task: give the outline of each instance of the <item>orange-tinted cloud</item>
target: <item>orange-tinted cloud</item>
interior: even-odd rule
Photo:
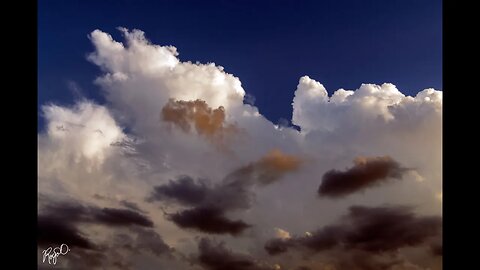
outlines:
[[[277,180],[287,173],[298,170],[303,161],[297,156],[287,154],[277,149],[273,149],[257,161],[249,164],[236,170],[226,177],[231,181],[245,181],[248,179],[254,183],[269,184]]]
[[[222,143],[225,137],[236,132],[238,130],[235,125],[225,123],[226,114],[223,105],[213,110],[205,101],[198,99],[194,101],[187,101],[170,99],[166,105],[162,109],[161,116],[164,121],[170,123],[187,133],[195,129],[198,134],[206,137],[214,142]]]
[[[301,164],[301,160],[295,156],[286,154],[276,148],[268,153],[262,158],[257,162],[258,166],[262,168],[271,172],[279,173],[281,174],[297,170]]]

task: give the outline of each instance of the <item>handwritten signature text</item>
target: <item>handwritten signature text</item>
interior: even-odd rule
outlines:
[[[65,244],[63,244],[58,247],[52,248],[53,247],[49,247],[42,252],[43,256],[43,263],[48,262],[48,264],[53,264],[54,266],[57,262],[57,259],[59,255],[65,255],[70,251],[69,247]]]

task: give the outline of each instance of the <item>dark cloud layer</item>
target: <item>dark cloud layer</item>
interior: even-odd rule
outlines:
[[[205,199],[212,191],[204,182],[199,181],[195,183],[194,179],[188,176],[180,176],[174,181],[169,179],[169,183],[161,186],[156,186],[149,200],[161,200],[165,201],[172,200],[183,205],[189,205],[194,206],[202,203]]]
[[[113,242],[119,247],[126,249],[138,255],[142,251],[149,251],[154,254],[158,256],[158,255],[167,254],[173,250],[171,247],[169,247],[157,233],[151,229],[139,227],[135,227],[130,229],[130,234],[120,233],[115,235]]]
[[[100,223],[107,225],[114,226],[124,226],[137,225],[145,227],[153,227],[153,223],[150,219],[143,215],[134,211],[126,209],[104,208],[100,210],[95,210],[93,216],[93,222]]]
[[[153,223],[148,217],[128,209],[100,208],[93,206],[87,206],[74,202],[67,202],[51,202],[47,204],[39,215],[37,224],[38,240],[41,245],[61,244],[67,242],[71,245],[87,249],[92,249],[94,245],[88,238],[79,231],[78,224],[99,224],[116,227],[130,227],[134,225],[147,228],[153,227]]]
[[[171,215],[169,217],[174,223],[183,228],[193,228],[208,233],[212,233],[223,234],[227,233],[233,235],[238,235],[252,225],[247,224],[241,220],[231,220],[225,216],[225,213],[221,209],[213,207],[198,207],[179,212]]]
[[[262,265],[256,261],[252,258],[246,255],[234,253],[226,248],[223,242],[215,243],[208,239],[202,238],[199,243],[198,247],[199,251],[198,260],[201,265],[206,269],[211,270],[270,270],[274,268],[266,265]]]
[[[306,248],[311,251],[318,252],[338,247],[340,247],[344,250],[359,250],[374,254],[394,251],[404,247],[420,246],[427,243],[430,238],[441,236],[442,221],[440,217],[434,216],[418,217],[408,207],[370,207],[354,206],[349,209],[349,213],[345,216],[336,224],[328,226],[314,232],[309,236],[300,237],[288,239],[274,239],[267,242],[265,248],[268,253],[273,255],[285,252],[291,247],[300,248]]]
[[[117,251],[122,249],[130,254],[143,254],[149,252],[156,256],[160,256],[164,254],[169,254],[173,251],[153,229],[153,222],[146,216],[130,209],[102,208],[92,205],[86,205],[73,201],[46,201],[38,218],[38,243],[40,247],[59,245],[65,243],[74,251],[63,258],[73,264],[74,269],[97,269],[94,267],[102,267],[102,269],[131,269],[129,263],[123,259]],[[86,236],[79,230],[80,226],[88,226],[90,225],[104,225],[114,232],[111,238],[98,237],[94,234]]]
[[[263,185],[270,184],[281,178],[285,174],[297,170],[301,164],[301,160],[294,156],[286,154],[278,150],[273,150],[257,161],[239,168],[235,170],[224,178],[221,183],[211,186],[206,183],[207,179],[199,179],[196,181],[192,178],[188,176],[181,176],[176,181],[170,180],[166,185],[156,186],[147,201],[154,201],[175,202],[181,205],[190,208],[185,210],[169,215],[169,219],[182,228],[189,228],[196,229],[203,232],[210,233],[238,235],[243,231],[251,226],[240,220],[231,220],[226,215],[229,211],[241,209],[248,209],[254,196],[252,188],[256,184]]]
[[[432,254],[436,256],[443,256],[443,245],[440,243],[432,243],[430,247],[431,249]]]
[[[125,200],[121,200],[119,204],[134,211],[143,213],[145,214],[146,212],[141,209],[140,208],[136,203]]]
[[[320,196],[333,197],[342,197],[379,184],[393,178],[400,179],[408,169],[402,167],[398,162],[387,156],[381,157],[357,157],[354,161],[354,166],[345,171],[331,170],[327,172],[323,175],[322,182],[318,189],[318,193]]]
[[[52,217],[40,216],[37,221],[37,238],[38,244],[42,246],[55,245],[60,245],[64,243],[68,243],[70,247],[77,247],[85,249],[93,249],[94,247],[93,243],[82,234],[76,227],[69,223],[64,220]]]
[[[72,202],[62,202],[60,203],[53,203],[46,205],[41,216],[67,220],[71,223],[79,223],[77,222],[102,224],[110,226],[125,226],[136,225],[146,227],[153,227],[153,222],[146,216],[137,212],[128,209],[106,208],[99,208],[95,206],[87,206]]]

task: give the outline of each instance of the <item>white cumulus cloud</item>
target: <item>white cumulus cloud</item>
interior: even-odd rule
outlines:
[[[415,97],[405,95],[393,84],[363,84],[352,90],[338,89],[331,96],[321,83],[307,76],[300,77],[293,101],[292,123],[299,126],[300,130],[274,124],[262,115],[252,102],[243,103],[246,95],[239,78],[225,72],[221,66],[180,61],[176,47],[151,44],[142,31],[119,28],[125,40],[120,43],[101,30],[95,30],[88,36],[95,48],[86,58],[101,69],[102,73],[95,81],[107,99],[105,105],[83,100],[73,106],[43,105],[42,110],[47,129],[38,135],[39,193],[42,198],[74,200],[104,208],[130,209],[148,217],[154,224],[152,228],[176,253],[169,259],[146,256],[141,260],[132,255],[133,269],[144,268],[146,263],[160,265],[175,265],[181,269],[198,269],[198,261],[192,260],[198,252],[197,238],[212,235],[176,226],[167,215],[182,210],[182,204],[153,202],[148,200],[155,188],[186,174],[193,179],[182,192],[201,197],[211,187],[219,184],[232,172],[245,177],[255,173],[247,171],[273,149],[301,159],[299,170],[286,174],[278,174],[280,179],[269,185],[253,188],[250,209],[228,212],[228,220],[242,220],[251,225],[241,237],[215,235],[236,253],[248,253],[279,269],[281,261],[268,256],[262,246],[272,235],[273,227],[277,238],[286,240],[327,225],[336,220],[352,205],[408,204],[416,206],[416,211],[422,214],[441,214],[441,166],[442,92],[434,89],[421,90]],[[381,186],[376,186],[342,199],[322,198],[316,193],[324,174],[329,170],[345,171],[357,157],[373,157],[388,156],[412,172]],[[196,108],[170,110],[169,124],[162,117],[162,109],[168,104],[189,104],[198,99],[206,103],[201,112]],[[263,161],[262,166],[274,173],[285,165],[285,160]],[[205,134],[222,134],[221,147]],[[94,227],[81,227],[94,243]],[[228,132],[215,133],[218,127],[229,127]]]

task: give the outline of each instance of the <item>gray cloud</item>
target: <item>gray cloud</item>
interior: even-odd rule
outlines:
[[[440,236],[442,227],[442,221],[440,217],[436,216],[431,216],[421,217],[417,216],[407,207],[373,207],[353,206],[349,208],[349,213],[341,219],[338,223],[327,226],[314,232],[309,236],[298,237],[287,239],[276,239],[268,241],[265,246],[266,251],[273,255],[285,252],[292,247],[299,248],[305,248],[315,252],[319,252],[337,247],[341,247],[346,250],[360,250],[371,253],[378,253],[394,251],[400,248],[418,246],[427,243],[429,239]]]
[[[64,243],[68,243],[72,247],[76,247],[86,249],[94,249],[95,245],[73,225],[67,221],[61,218],[44,216],[39,216],[37,220],[37,238],[38,244],[42,246],[54,245],[60,245]]]
[[[263,265],[249,256],[232,252],[226,248],[224,242],[216,243],[206,238],[202,238],[199,243],[198,247],[199,251],[198,260],[201,265],[206,269],[211,270],[272,270],[273,268],[267,265]]]
[[[136,225],[144,227],[153,227],[153,222],[146,216],[137,212],[128,209],[106,208],[101,208],[91,205],[85,205],[75,202],[62,201],[64,202],[52,202],[45,206],[40,216],[46,218],[63,219],[68,220],[69,223],[93,223],[111,226],[127,226]]]
[[[141,209],[140,208],[136,203],[128,201],[129,200],[121,200],[119,204],[134,211],[143,213],[145,214],[146,212]]]
[[[255,185],[265,185],[270,184],[278,180],[286,173],[297,170],[301,164],[301,160],[297,157],[286,154],[278,150],[273,150],[257,161],[241,167],[228,174],[221,183],[213,186],[208,185],[205,179],[199,179],[196,181],[192,178],[188,176],[181,176],[175,181],[171,180],[166,184],[154,187],[154,191],[146,200],[150,202],[155,201],[175,202],[183,206],[192,207],[189,209],[167,215],[169,219],[182,228],[189,228],[196,229],[203,232],[210,233],[238,235],[251,226],[241,220],[232,220],[225,216],[228,211],[239,209],[247,209],[250,207],[252,198],[254,194],[251,189]]]
[[[321,184],[318,190],[318,194],[321,196],[332,197],[342,197],[353,193],[382,183],[392,178],[400,179],[407,169],[402,167],[398,162],[387,156],[382,157],[357,157],[354,161],[354,166],[345,171],[331,170],[325,173],[323,176]]]
[[[101,75],[94,81],[101,89],[106,101],[100,105],[94,101],[82,100],[73,106],[49,104],[41,107],[46,125],[38,135],[38,176],[39,192],[54,198],[66,197],[81,200],[85,205],[58,208],[55,215],[50,213],[47,206],[39,205],[39,239],[47,239],[44,243],[59,242],[57,232],[76,243],[75,252],[68,257],[72,262],[65,269],[151,269],[199,269],[192,265],[171,263],[165,254],[171,254],[157,231],[168,233],[168,242],[179,250],[192,251],[192,240],[204,226],[194,214],[208,210],[211,222],[251,225],[248,234],[240,233],[230,237],[235,230],[224,230],[218,237],[227,241],[233,249],[244,247],[260,258],[265,255],[258,251],[268,232],[277,227],[286,228],[297,241],[288,240],[286,245],[271,243],[271,250],[278,255],[266,258],[294,269],[301,266],[319,270],[330,267],[329,260],[334,260],[336,270],[377,269],[416,269],[402,260],[400,256],[410,256],[409,240],[413,243],[411,259],[422,255],[415,252],[442,254],[441,245],[432,244],[429,252],[429,239],[417,244],[407,236],[423,229],[417,218],[405,217],[417,226],[400,223],[388,224],[392,228],[411,227],[407,231],[383,232],[388,236],[397,233],[401,241],[392,240],[393,246],[377,252],[380,241],[370,237],[368,241],[353,233],[367,233],[361,222],[347,214],[345,219],[362,229],[356,230],[346,222],[331,223],[342,209],[353,204],[377,205],[385,203],[418,205],[422,213],[441,213],[441,140],[442,92],[427,88],[413,97],[403,95],[393,84],[364,84],[354,91],[341,89],[327,92],[320,83],[306,76],[301,78],[294,94],[292,122],[298,129],[276,125],[264,117],[256,107],[244,104],[245,92],[239,79],[213,63],[204,64],[179,61],[175,47],[153,45],[140,30],[129,31],[122,28],[126,42],[117,42],[108,34],[96,29],[89,36],[95,49],[87,58],[101,68]],[[422,172],[423,181],[398,181],[392,190],[388,187],[371,190],[368,196],[346,196],[398,178],[389,166],[387,177],[377,177],[347,182],[349,169],[336,171],[329,178],[346,180],[330,182],[325,197],[346,199],[317,201],[311,194],[323,173],[345,162],[351,157],[366,153],[387,153]],[[192,178],[190,185],[183,183],[155,191],[154,186],[180,172],[204,176],[215,181]],[[280,149],[300,155],[311,161],[289,181],[280,181],[286,173],[297,171],[302,162],[273,152],[263,158],[257,158],[271,149]],[[175,213],[162,216],[156,205],[146,203],[141,199],[154,194],[152,201],[160,201],[163,209],[173,205]],[[313,233],[308,240],[294,234],[322,224],[321,229]],[[313,253],[311,262],[301,257],[289,264],[286,259],[298,254],[305,256]],[[422,268],[441,269],[440,257],[434,256],[435,263]],[[192,227],[171,226],[172,216]],[[251,256],[240,256],[247,266],[253,268]],[[233,125],[242,136],[230,136],[229,125]],[[161,111],[165,103],[170,111],[165,120]],[[94,194],[100,194],[107,200],[94,200]],[[395,258],[395,246],[401,246]],[[237,168],[228,173],[224,168]]]
[[[194,207],[196,208],[189,209],[173,214],[169,215],[169,219],[182,228],[193,228],[208,233],[223,234],[227,233],[236,236],[251,226],[243,221],[241,220],[231,220],[225,216],[224,210],[213,207]]]
[[[46,201],[38,218],[38,242],[41,247],[51,246],[66,243],[73,251],[62,259],[68,262],[72,269],[92,269],[96,267],[126,269],[131,269],[131,265],[128,259],[126,260],[117,254],[118,250],[123,250],[131,254],[144,254],[149,252],[157,257],[170,254],[174,251],[165,243],[160,235],[153,230],[153,222],[146,216],[130,209],[103,208],[74,201]],[[79,228],[84,229],[91,225],[104,225],[114,232],[112,238],[105,238],[95,234],[86,235]]]
[[[212,189],[205,184],[204,181],[198,180],[200,181],[195,182],[194,179],[188,176],[179,176],[175,181],[169,180],[168,184],[163,185],[154,187],[154,191],[151,196],[148,200],[151,201],[156,200],[163,201],[167,201],[172,200],[183,205],[192,206],[197,205],[203,202],[207,196],[212,193]]]

